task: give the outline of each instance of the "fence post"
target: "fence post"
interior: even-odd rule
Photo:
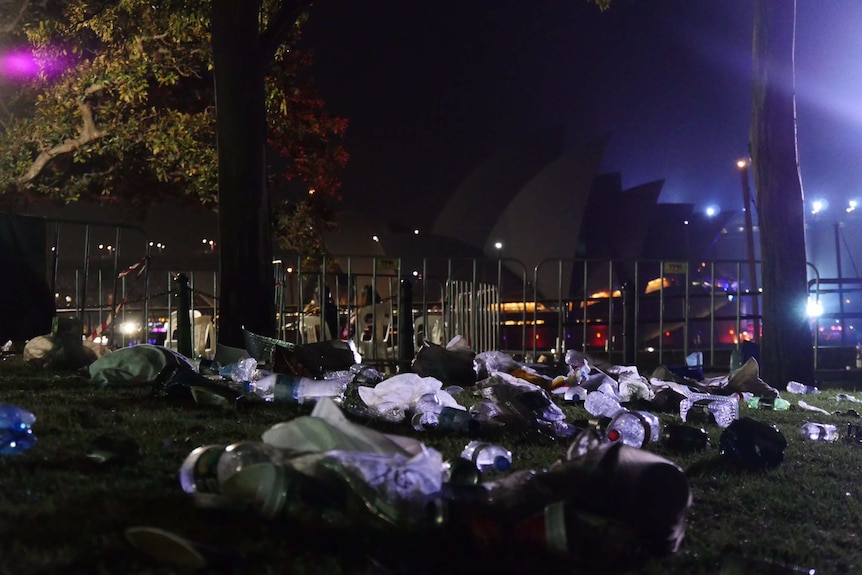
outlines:
[[[635,356],[636,345],[635,336],[636,316],[635,311],[635,291],[634,286],[628,282],[621,285],[621,290],[623,301],[623,332],[622,336],[623,342],[623,365],[633,365],[636,359]]]
[[[181,354],[189,358],[193,358],[192,353],[191,328],[190,321],[190,296],[189,279],[187,275],[182,272],[174,276],[175,295],[177,298],[177,318],[176,322],[177,336],[177,351]]]
[[[409,279],[405,278],[401,280],[399,293],[398,310],[398,372],[403,373],[410,371],[412,362],[414,355],[414,343],[413,302],[412,284]]]

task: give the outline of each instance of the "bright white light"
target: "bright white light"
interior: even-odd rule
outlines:
[[[494,248],[498,250],[502,249],[503,245],[504,244],[500,241],[496,241],[494,244]]]
[[[683,220],[684,225],[689,225],[689,221],[690,220],[687,219]]]
[[[420,231],[419,229],[414,229],[413,231],[414,235],[419,235]]]
[[[808,317],[813,318],[820,317],[823,313],[823,307],[822,303],[818,300],[809,300],[806,307],[806,313]]]
[[[822,200],[816,200],[812,202],[812,209],[811,213],[816,214],[822,211],[826,208],[826,203]]]
[[[718,208],[715,206],[708,206],[705,212],[708,217],[714,217],[718,212]]]
[[[372,238],[373,241],[378,242],[380,241],[378,236],[377,235],[373,235]]]
[[[131,335],[140,331],[141,327],[139,323],[134,322],[130,321],[127,321],[120,324],[119,328],[122,334],[127,335]]]
[[[744,168],[748,165],[748,161],[745,159],[739,159],[737,162],[737,166],[740,170]]]
[[[846,212],[849,213],[853,212],[856,208],[857,208],[858,204],[857,200],[850,200],[848,203],[848,207],[846,208]]]
[[[412,274],[414,277],[418,277],[419,276],[419,272],[416,270],[415,269],[412,273]]]

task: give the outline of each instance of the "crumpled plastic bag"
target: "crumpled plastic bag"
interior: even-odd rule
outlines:
[[[263,442],[296,454],[286,462],[292,468],[310,477],[347,483],[353,492],[365,502],[369,510],[388,523],[422,521],[424,506],[430,497],[440,492],[443,483],[444,467],[441,453],[410,437],[383,433],[349,421],[330,398],[322,398],[315,406],[310,416],[303,416],[273,426],[262,434]]]
[[[121,384],[150,383],[156,382],[162,372],[167,368],[180,368],[195,371],[195,367],[188,358],[165,347],[146,344],[142,344],[131,347],[123,348],[102,357],[90,364],[88,370],[92,381],[101,386]]]
[[[413,401],[424,394],[431,393],[436,394],[442,405],[462,409],[467,409],[460,404],[446,391],[442,389],[443,382],[433,377],[423,377],[414,373],[401,373],[380,382],[374,387],[360,386],[357,391],[363,402],[370,408],[373,415],[391,422],[398,422],[403,420]]]
[[[330,398],[324,397],[319,400],[309,416],[301,416],[286,422],[275,424],[263,433],[261,441],[277,447],[298,452],[320,452],[333,450],[356,451],[389,455],[396,454],[411,456],[421,453],[423,446],[418,440],[409,437],[383,433],[365,426],[350,421]]]

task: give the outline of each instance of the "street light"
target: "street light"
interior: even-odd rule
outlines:
[[[811,210],[812,215],[816,215],[826,209],[827,205],[825,201],[821,200],[814,200],[812,203],[812,212]]]

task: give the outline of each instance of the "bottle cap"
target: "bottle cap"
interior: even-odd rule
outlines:
[[[511,461],[507,458],[501,455],[497,455],[499,456],[495,457],[493,467],[498,471],[504,471],[508,470],[511,466]]]

